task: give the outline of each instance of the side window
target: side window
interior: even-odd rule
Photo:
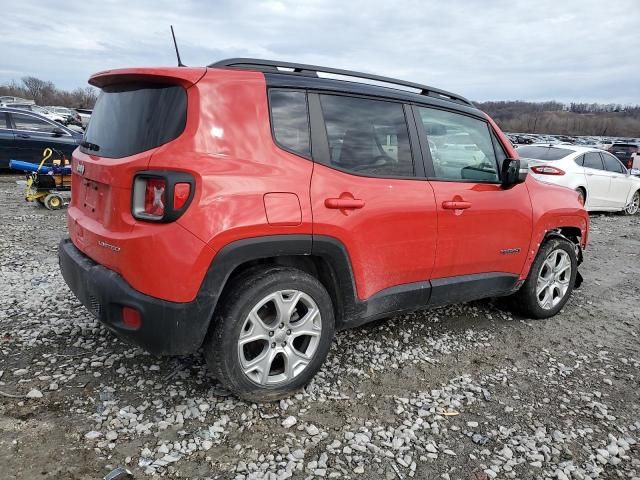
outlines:
[[[56,126],[53,124],[32,116],[15,113],[11,113],[16,130],[34,131],[36,132],[43,133],[52,134]]]
[[[623,167],[621,163],[620,163],[618,159],[610,155],[605,154],[601,154],[603,158],[604,162],[605,169],[608,171],[618,173],[624,173]]]
[[[574,160],[575,163],[580,166],[583,166],[584,158],[585,156],[583,155],[577,156]]]
[[[602,160],[599,153],[595,152],[589,152],[584,155],[584,160],[583,167],[588,168],[602,170],[604,170]]]
[[[9,121],[8,114],[5,112],[0,112],[0,129],[10,129],[11,127]]]
[[[468,180],[498,182],[499,178],[497,167],[497,160],[491,132],[486,122],[464,115],[435,109],[420,107],[419,112],[427,137],[435,172],[435,178],[454,180]]]
[[[403,106],[397,103],[344,96],[320,95],[320,101],[326,128],[330,152],[331,166],[366,175],[391,177],[402,176],[414,176],[414,170],[409,140],[409,136]]]
[[[310,141],[309,124],[307,106],[306,93],[302,91],[289,91],[273,89],[269,91],[269,103],[271,114],[273,132],[276,142],[285,148],[304,156],[310,156]]]

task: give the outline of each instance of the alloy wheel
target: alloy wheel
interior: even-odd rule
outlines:
[[[260,385],[274,385],[286,383],[299,375],[309,364],[317,351],[322,331],[322,321],[319,309],[315,301],[306,293],[296,290],[283,290],[267,295],[254,306],[243,324],[237,344],[237,351],[243,373],[253,382]]]
[[[557,306],[564,298],[568,290],[572,272],[571,258],[567,252],[561,249],[556,249],[549,254],[542,265],[538,276],[536,288],[536,298],[540,307],[546,310],[550,310]]]
[[[630,215],[635,215],[638,211],[640,208],[640,191],[636,191],[638,192],[635,192],[630,202],[625,209],[625,212]]]

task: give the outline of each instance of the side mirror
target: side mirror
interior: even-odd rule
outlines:
[[[59,137],[65,134],[66,132],[60,128],[58,127],[57,127],[52,130],[52,132],[54,137]]]
[[[503,162],[501,170],[501,183],[503,188],[507,188],[525,181],[528,173],[528,165],[524,162],[518,159],[510,159],[506,158]]]

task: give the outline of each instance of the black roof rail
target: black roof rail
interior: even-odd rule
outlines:
[[[318,72],[349,77],[356,79],[365,79],[383,83],[411,88],[419,90],[420,94],[437,98],[453,101],[474,107],[473,103],[463,97],[453,93],[428,86],[416,83],[378,75],[354,71],[311,65],[250,58],[231,58],[212,63],[207,67],[226,67],[256,70],[266,72],[312,76],[318,77]],[[283,68],[288,70],[281,70]]]

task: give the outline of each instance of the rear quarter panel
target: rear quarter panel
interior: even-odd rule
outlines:
[[[196,179],[196,192],[191,205],[177,222],[216,251],[233,241],[260,236],[294,234],[312,234],[312,223],[309,191],[313,162],[278,148],[272,138],[267,97],[266,82],[263,73],[220,69],[209,69],[189,95],[189,113],[197,112],[197,132],[180,144],[173,142],[161,147],[154,153],[149,165],[149,169],[176,168],[191,173]]]

